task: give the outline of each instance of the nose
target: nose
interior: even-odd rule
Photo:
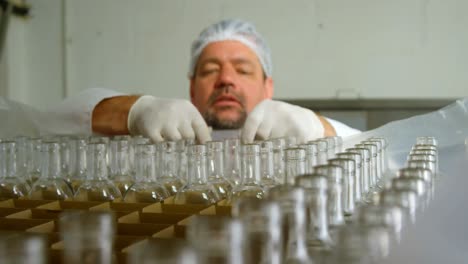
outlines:
[[[218,78],[216,84],[216,88],[234,87],[234,70],[229,67],[222,67],[219,73]]]

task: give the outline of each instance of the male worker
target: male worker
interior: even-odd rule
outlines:
[[[273,93],[272,64],[269,50],[263,38],[250,23],[238,20],[223,20],[204,29],[192,45],[189,73],[191,101],[176,99],[162,99],[151,96],[109,96],[105,90],[102,95],[94,96],[94,100],[109,97],[98,102],[92,112],[92,132],[110,135],[121,134],[141,134],[150,138],[154,141],[171,140],[178,140],[182,138],[198,138],[202,143],[211,139],[208,126],[214,129],[242,129],[241,135],[244,142],[251,142],[255,139],[264,139],[288,136],[295,136],[300,143],[320,137],[338,135],[344,136],[359,132],[335,121],[329,121],[304,108],[278,101],[271,100]]]

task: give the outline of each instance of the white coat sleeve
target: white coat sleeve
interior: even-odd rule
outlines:
[[[328,118],[325,117],[326,120],[332,125],[336,132],[337,136],[343,137],[343,138],[361,133],[361,131],[350,127],[338,121]]]
[[[123,93],[103,88],[90,88],[92,89],[87,89],[73,96],[67,98],[57,105],[46,110],[37,121],[37,126],[41,135],[48,134],[58,134],[62,135],[77,134],[89,135],[92,134],[92,114],[93,110],[98,103],[107,98],[117,96],[124,95]]]
[[[37,127],[36,122],[40,114],[39,110],[31,106],[14,101],[6,98],[0,97],[0,119],[1,123],[0,128],[0,138],[9,138],[14,137],[20,135],[33,137],[38,136],[39,132]]]

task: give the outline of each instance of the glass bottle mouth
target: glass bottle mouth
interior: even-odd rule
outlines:
[[[284,149],[284,155],[285,161],[305,161],[306,155],[306,150],[303,148],[299,147],[296,147],[292,148],[288,148]]]
[[[310,144],[316,145],[317,149],[319,152],[323,152],[327,151],[328,147],[328,141],[323,139],[320,139],[311,141],[307,142]]]
[[[260,154],[260,145],[257,143],[250,143],[252,144],[247,144],[241,145],[241,154],[244,156],[256,156]]]
[[[205,145],[200,145],[196,144],[198,145],[192,145],[188,146],[187,151],[187,155],[190,157],[205,156],[207,155],[207,149]]]
[[[335,159],[330,159],[328,160],[329,164],[335,165],[339,166],[343,168],[343,173],[354,173],[356,165],[354,164],[356,164],[355,160],[351,159],[343,158],[333,158]]]
[[[326,177],[326,176],[319,174],[303,174],[305,175],[300,175],[295,178],[295,185],[306,189],[319,189],[326,190],[328,187],[328,183]]]
[[[337,165],[327,164],[329,165],[318,165],[314,167],[314,169],[313,173],[321,175],[325,175],[330,183],[337,183],[341,184],[343,180],[343,168]]]
[[[212,152],[223,152],[224,150],[224,143],[221,141],[209,141],[207,142],[206,143],[206,147],[207,151]]]
[[[401,169],[397,172],[397,176],[400,177],[404,178],[407,177],[415,177],[420,178],[424,180],[429,183],[432,182],[432,171],[427,168],[420,168],[417,167],[413,168],[407,168]]]

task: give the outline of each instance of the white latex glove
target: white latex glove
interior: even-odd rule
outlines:
[[[259,139],[263,140],[267,139],[291,136],[296,137],[298,143],[304,143],[324,136],[324,127],[316,114],[311,110],[283,102],[271,100],[264,100],[254,108],[247,118],[241,135],[243,142],[247,143],[251,142],[255,139]]]
[[[143,135],[155,142],[166,140],[192,139],[197,138],[201,144],[211,140],[210,132],[205,121],[199,112],[192,103],[186,100],[176,99],[162,99],[147,95],[139,98],[130,109],[128,117],[128,129],[132,135]]]

